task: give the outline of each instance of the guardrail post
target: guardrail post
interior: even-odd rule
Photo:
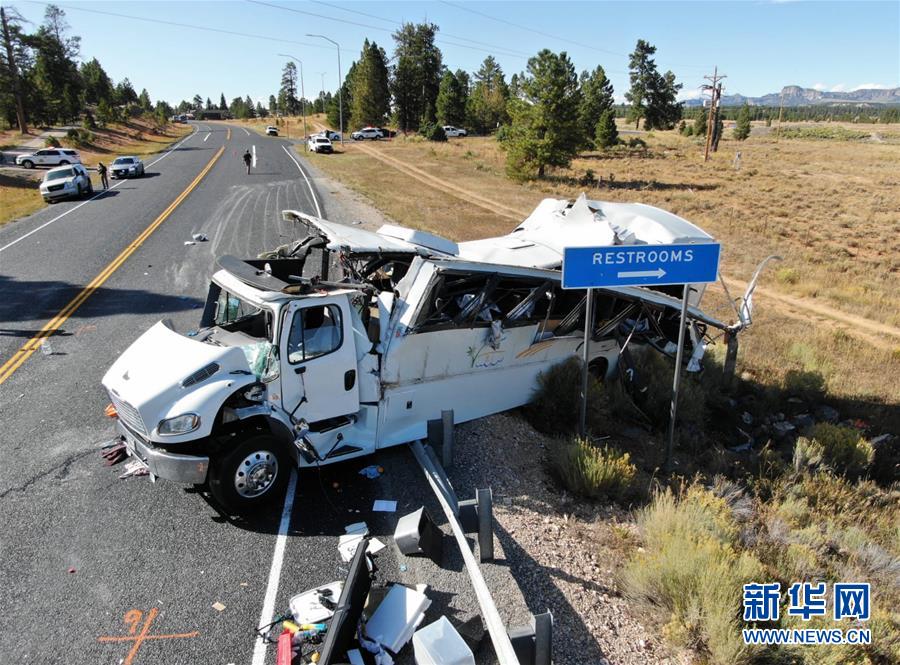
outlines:
[[[454,429],[454,410],[442,410],[441,414],[442,418],[442,443],[441,447],[442,457],[442,464],[445,469],[452,467],[453,463]]]
[[[459,509],[458,514],[460,523],[465,533],[478,533],[479,554],[481,562],[493,561],[493,538],[492,489],[476,489],[476,498],[458,502]]]
[[[517,627],[509,630],[510,640],[520,665],[551,665],[552,659],[552,628],[553,618],[550,612],[532,616],[531,625]]]

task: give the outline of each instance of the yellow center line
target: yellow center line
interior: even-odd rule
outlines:
[[[85,287],[52,319],[45,325],[0,367],[0,385],[4,382],[34,353],[39,349],[44,340],[54,334],[65,322],[146,240],[172,213],[178,206],[201,182],[224,152],[225,147],[222,146],[204,168],[183,192],[132,242]]]

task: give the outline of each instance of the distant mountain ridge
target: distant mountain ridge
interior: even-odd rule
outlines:
[[[759,106],[778,107],[783,101],[784,107],[791,107],[817,105],[856,105],[860,106],[900,104],[900,88],[882,89],[860,89],[848,92],[836,92],[824,91],[792,85],[784,87],[780,93],[772,93],[758,97],[747,97],[739,94],[731,95],[722,95],[721,106],[741,106],[746,103],[752,106]],[[703,99],[692,99],[685,101],[685,106],[702,106]]]

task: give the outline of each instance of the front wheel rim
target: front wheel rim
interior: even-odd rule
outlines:
[[[234,478],[234,487],[237,494],[243,498],[251,499],[263,495],[274,485],[278,475],[278,463],[276,455],[272,451],[260,450],[248,454],[238,465]]]

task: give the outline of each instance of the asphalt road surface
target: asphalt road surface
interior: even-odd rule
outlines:
[[[326,216],[341,204],[321,195],[302,158],[292,159],[290,143],[221,124],[195,123],[196,132],[166,152],[146,159],[146,177],[118,182],[88,201],[62,202],[0,230],[0,663],[273,663],[275,649],[256,646],[252,631],[267,609],[286,610],[290,595],[345,576],[335,544],[345,525],[362,519],[388,544],[397,516],[426,504],[440,514],[406,449],[384,451],[374,458],[301,473],[291,499],[248,522],[223,515],[201,491],[145,478],[118,479],[124,465],[104,467],[99,447],[114,437],[112,422],[102,414],[108,401],[99,383],[105,370],[136,337],[158,320],[169,317],[180,331],[195,329],[215,258],[225,253],[249,257],[295,238],[295,230],[279,216],[285,207]],[[449,554],[442,571],[427,562],[400,560],[391,543],[380,556],[380,569],[391,580],[432,583],[436,610],[465,620],[476,608],[459,558]],[[524,604],[511,588],[502,563],[485,567],[485,576],[500,586],[502,615],[510,622],[522,622]],[[372,460],[386,467],[385,476],[372,482],[356,474]],[[376,498],[399,500],[398,515],[371,513]],[[249,176],[240,157],[247,148],[255,150],[256,164]],[[53,329],[44,346],[33,341],[36,333]],[[205,233],[210,240],[186,245],[194,233]]]

